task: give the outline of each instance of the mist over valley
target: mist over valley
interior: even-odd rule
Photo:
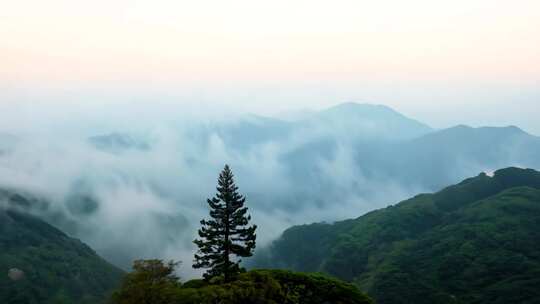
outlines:
[[[96,132],[86,126],[99,125],[100,120],[82,115],[61,127],[17,128],[0,136],[0,181],[2,204],[18,205],[89,245],[110,262],[127,270],[135,259],[148,257],[182,260],[186,263],[179,269],[182,276],[197,276],[189,265],[195,248],[193,242],[199,222],[207,213],[206,199],[213,193],[218,171],[227,163],[233,168],[239,188],[246,196],[252,217],[259,227],[258,248],[263,248],[279,237],[284,230],[293,225],[325,221],[330,222],[356,217],[421,193],[434,192],[468,177],[510,166],[540,169],[540,139],[514,126],[481,127],[477,128],[461,125],[445,129],[436,129],[385,106],[368,104],[345,103],[320,111],[312,111],[293,119],[245,114],[229,117],[195,116],[167,113],[169,119],[141,118],[139,123],[103,128]]]

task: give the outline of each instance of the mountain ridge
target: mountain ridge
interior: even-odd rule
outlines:
[[[95,303],[105,303],[107,296],[119,282],[123,272],[110,264],[96,254],[94,250],[79,240],[68,237],[65,233],[41,220],[17,208],[2,206],[0,210],[0,246],[2,250],[0,254],[0,269],[7,272],[9,268],[9,276],[0,275],[0,300],[4,303]]]
[[[540,240],[540,233],[536,232],[536,225],[540,220],[540,172],[531,169],[505,168],[495,172],[493,178],[483,173],[432,194],[420,194],[394,205],[370,212],[360,217],[331,224],[319,223],[291,227],[265,251],[259,252],[257,267],[280,267],[300,271],[321,271],[354,283],[380,303],[534,303],[540,294],[531,287],[540,282],[537,275],[540,271],[540,251],[536,245]],[[518,259],[509,265],[507,259]]]

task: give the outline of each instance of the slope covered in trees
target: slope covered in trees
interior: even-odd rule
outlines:
[[[24,304],[71,303],[104,303],[111,290],[116,287],[122,277],[122,271],[108,263],[97,255],[93,250],[78,240],[69,237],[59,230],[39,219],[24,212],[0,206],[0,272],[0,303]]]
[[[369,213],[356,219],[329,224],[320,223],[289,228],[268,250],[258,253],[256,264],[266,267],[280,267],[304,271],[322,271],[342,279],[352,282],[375,299],[379,303],[536,303],[540,297],[540,240],[540,173],[536,171],[512,168],[495,171],[493,178],[483,173],[434,194],[422,194],[393,206]]]

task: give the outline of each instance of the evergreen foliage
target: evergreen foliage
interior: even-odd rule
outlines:
[[[434,194],[422,194],[393,206],[371,212],[356,219],[329,224],[315,224],[292,227],[262,255],[257,254],[258,267],[281,267],[303,271],[321,271],[353,283],[374,298],[378,304],[393,303],[537,303],[540,298],[540,234],[537,227],[540,222],[540,172],[515,168],[508,168],[495,172],[493,177],[481,174]]]
[[[244,206],[246,200],[244,196],[240,195],[234,181],[234,176],[229,166],[226,164],[218,179],[217,194],[212,199],[208,199],[207,202],[210,207],[210,215],[211,219],[201,221],[202,226],[198,232],[200,238],[194,241],[199,249],[195,256],[194,268],[206,268],[210,269],[204,275],[205,279],[209,279],[216,276],[223,276],[226,282],[230,281],[236,275],[241,272],[240,264],[241,260],[233,257],[247,257],[251,256],[255,247],[256,236],[255,232],[257,225],[248,226],[251,218],[247,213],[248,208]]]
[[[374,303],[353,285],[319,274],[311,274],[297,273],[281,270],[256,270],[239,274],[233,281],[225,282],[223,277],[216,277],[211,280],[192,280],[181,284],[176,277],[170,277],[169,273],[176,266],[172,264],[165,264],[158,260],[152,260],[148,262],[138,262],[144,265],[152,264],[152,268],[144,267],[135,267],[133,272],[127,275],[121,288],[115,293],[111,300],[111,304],[212,304],[216,303],[225,304],[242,304],[249,303],[272,304],[325,304],[329,303],[342,304],[369,304]],[[154,271],[154,265],[159,271]]]

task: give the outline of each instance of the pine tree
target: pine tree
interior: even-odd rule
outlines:
[[[198,231],[200,239],[193,240],[199,249],[195,255],[194,268],[206,268],[210,269],[204,275],[204,279],[209,279],[215,276],[223,276],[226,282],[230,281],[237,274],[241,271],[240,265],[241,259],[231,259],[231,256],[242,257],[247,257],[252,256],[255,245],[256,236],[255,232],[257,225],[248,226],[251,216],[247,214],[247,207],[244,207],[245,197],[241,195],[237,192],[238,188],[234,183],[233,174],[228,165],[225,166],[218,179],[217,194],[211,199],[206,200],[210,207],[210,220],[201,220],[201,227]]]

